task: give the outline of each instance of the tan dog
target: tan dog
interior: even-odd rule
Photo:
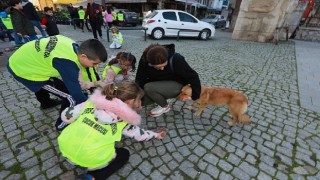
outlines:
[[[210,104],[216,106],[228,106],[229,111],[232,116],[233,120],[227,123],[231,126],[235,126],[238,122],[246,125],[251,123],[249,116],[245,114],[247,110],[248,104],[248,100],[246,96],[242,92],[234,90],[228,88],[218,87],[201,87],[201,91],[200,98],[194,101],[192,105],[187,108],[191,110],[199,106],[199,109],[195,113],[196,116],[199,116],[207,105]],[[187,85],[182,88],[180,93],[177,99],[179,100],[186,101],[191,100],[192,90],[190,86],[191,85]]]

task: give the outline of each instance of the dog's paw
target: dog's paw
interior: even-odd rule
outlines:
[[[193,114],[196,116],[200,116],[201,112],[198,112],[198,111]]]
[[[232,127],[233,125],[234,127],[235,123],[231,121],[230,122],[229,120],[228,125]]]

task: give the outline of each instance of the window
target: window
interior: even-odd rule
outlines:
[[[185,22],[190,22],[197,23],[197,20],[191,16],[187,14],[180,12],[178,12],[180,20],[180,21]]]
[[[146,18],[152,18],[158,14],[158,12],[157,11],[153,11],[153,12],[147,15]]]
[[[215,15],[208,15],[207,18],[212,19],[213,19],[217,16]]]
[[[174,12],[163,12],[162,16],[163,16],[164,19],[170,20],[177,21],[176,13]]]

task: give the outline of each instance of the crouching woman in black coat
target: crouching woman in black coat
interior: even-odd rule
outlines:
[[[201,91],[201,87],[199,77],[197,72],[190,67],[183,56],[178,53],[175,53],[175,48],[174,44],[166,45],[153,44],[145,49],[140,59],[135,80],[138,85],[145,90],[145,94],[143,98],[142,105],[148,105],[154,103],[158,104],[155,108],[150,111],[149,116],[156,117],[160,116],[164,113],[169,112],[171,108],[168,99],[172,98],[176,98],[184,85],[190,84],[192,89],[192,99],[195,100],[199,98]]]

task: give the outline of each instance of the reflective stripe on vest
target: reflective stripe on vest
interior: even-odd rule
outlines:
[[[116,75],[121,71],[121,68],[117,67],[113,65],[109,66],[111,65],[108,65],[104,68],[102,76],[103,81],[105,78],[106,80],[107,72],[110,68],[114,71]]]
[[[85,11],[84,10],[80,10],[78,11],[79,19],[83,20],[81,19],[84,19],[85,15]]]
[[[83,167],[96,168],[106,164],[112,160],[115,154],[115,142],[121,140],[123,128],[128,124],[125,122],[120,122],[108,125],[99,123],[95,120],[94,116],[94,112],[95,108],[91,102],[87,101],[85,106],[77,120],[64,129],[58,138],[58,142],[59,148],[63,156],[69,159],[74,163]]]
[[[6,28],[6,29],[11,30],[13,29],[13,27],[10,15],[8,15],[7,18],[1,18],[1,19],[3,23]]]
[[[60,77],[59,73],[52,65],[53,58],[57,57],[58,59],[60,58],[67,59],[76,63],[79,68],[81,67],[78,57],[74,49],[75,42],[71,39],[67,37],[60,35],[52,36],[31,41],[27,43],[20,47],[17,51],[13,53],[9,59],[9,66],[17,76],[21,77],[27,80],[36,81],[47,81],[51,77]]]
[[[96,74],[97,70],[96,67],[88,67],[89,71],[89,73],[87,72],[87,68],[83,67],[81,67],[82,77],[84,81],[89,82],[96,82],[97,80]],[[90,74],[90,78],[89,76]]]

